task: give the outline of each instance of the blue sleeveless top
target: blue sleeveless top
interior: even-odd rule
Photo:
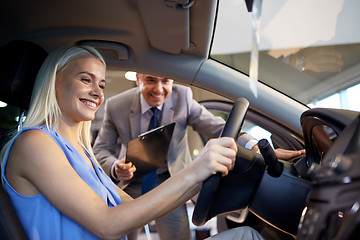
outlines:
[[[8,152],[1,172],[4,182],[4,186],[24,228],[30,240],[31,239],[57,240],[74,239],[99,239],[86,229],[63,214],[59,211],[41,194],[34,196],[25,196],[21,195],[12,188],[5,177],[5,170],[10,150]],[[110,179],[94,161],[86,150],[84,150],[91,161],[96,173],[93,170],[80,153],[65,139],[57,133],[55,127],[50,127],[50,132],[46,126],[43,125],[38,127],[26,128],[21,131],[18,136],[23,132],[28,130],[37,129],[47,133],[61,148],[64,152],[69,162],[78,174],[101,198],[109,207],[112,207],[121,204],[121,199],[115,186]],[[14,142],[12,142],[10,148],[11,148]]]

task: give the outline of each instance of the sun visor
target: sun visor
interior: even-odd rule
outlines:
[[[177,54],[181,52],[181,50],[187,50],[190,45],[190,41],[189,10],[194,1],[192,0],[167,0],[163,1],[153,0],[137,0],[141,15],[151,46],[159,50],[173,54]]]

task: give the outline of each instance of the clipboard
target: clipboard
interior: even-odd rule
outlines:
[[[135,171],[134,176],[138,176],[140,177],[148,173],[164,166],[165,162],[166,161],[170,143],[173,133],[175,125],[175,122],[167,125],[164,125],[139,135],[138,137],[128,142],[127,147],[126,158],[126,162],[131,162],[135,165],[137,170]]]

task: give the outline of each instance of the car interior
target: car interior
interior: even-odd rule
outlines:
[[[200,227],[213,218],[249,210],[241,224],[228,223],[227,228],[233,225],[247,225],[253,227],[261,232],[265,227],[277,235],[277,239],[355,239],[360,233],[359,219],[360,116],[358,111],[330,108],[312,108],[292,96],[262,81],[265,73],[260,73],[256,94],[251,90],[249,74],[235,68],[228,58],[223,61],[221,56],[210,56],[214,41],[214,34],[221,0],[109,0],[105,2],[77,0],[49,1],[38,0],[34,2],[21,0],[16,2],[5,2],[0,9],[0,82],[0,101],[8,104],[7,108],[0,108],[0,148],[6,142],[8,133],[16,130],[26,115],[36,74],[47,54],[62,45],[89,45],[95,47],[106,59],[108,89],[105,93],[106,98],[135,86],[120,75],[127,71],[141,72],[171,78],[177,83],[192,87],[194,98],[216,115],[222,116],[226,121],[222,136],[237,137],[241,131],[247,131],[254,126],[259,126],[272,134],[269,138],[259,139],[260,154],[240,147],[237,155],[235,167],[225,178],[215,174],[205,181],[195,203],[192,223]],[[0,239],[28,239],[3,188],[0,188]],[[274,147],[295,150],[306,149],[306,154],[287,161],[277,159],[273,151]],[[208,140],[189,129],[191,153],[202,148]],[[104,109],[100,109],[93,123],[94,134],[100,127]],[[360,57],[347,73],[360,83],[358,71],[353,72],[359,62]],[[246,13],[251,14],[254,1],[246,0],[241,2]],[[354,41],[351,45],[357,52],[359,42]],[[296,93],[304,99],[307,91]],[[283,74],[294,71],[287,66]],[[239,64],[239,60],[233,56],[232,60]],[[305,78],[300,85],[311,80]],[[257,228],[259,222],[265,225]]]

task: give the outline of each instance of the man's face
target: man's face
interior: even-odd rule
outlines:
[[[138,87],[139,85],[142,94],[147,103],[153,107],[156,107],[162,105],[170,95],[172,91],[173,84],[173,80],[171,79],[160,77],[144,74],[137,74],[137,78],[136,82]]]

